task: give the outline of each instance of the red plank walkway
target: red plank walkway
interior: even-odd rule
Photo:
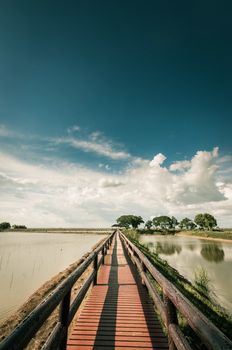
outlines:
[[[112,244],[112,248],[108,250],[105,260],[105,265],[102,265],[99,271],[97,285],[93,287],[89,296],[79,316],[68,340],[67,347],[68,350],[114,350],[156,349],[167,350],[168,346],[167,338],[163,333],[160,324],[154,311],[152,303],[148,295],[146,290],[136,275],[133,264],[131,264],[122,247],[120,239],[117,235]]]

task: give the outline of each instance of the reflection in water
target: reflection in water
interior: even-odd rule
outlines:
[[[154,243],[152,242],[148,242],[147,245],[148,248],[154,248]]]
[[[224,242],[220,243],[208,240],[202,240],[191,237],[166,236],[150,235],[141,235],[140,239],[144,244],[154,243],[154,251],[158,243],[160,243],[158,246],[160,253],[160,257],[166,260],[172,267],[176,269],[185,277],[191,281],[194,281],[195,275],[195,271],[198,266],[202,266],[206,270],[209,277],[215,293],[215,297],[218,302],[229,311],[232,312],[232,278],[230,278],[232,267],[232,243],[228,243]],[[178,249],[177,253],[174,248],[170,246],[180,246],[182,250]]]
[[[194,251],[196,249],[196,245],[190,244],[189,245],[188,243],[187,248],[189,248],[189,250]]]
[[[224,250],[220,248],[219,247],[217,244],[212,244],[212,243],[210,244],[205,244],[201,250],[201,254],[205,260],[212,262],[216,262],[216,263],[220,262],[224,260]]]
[[[157,242],[156,247],[156,253],[158,254],[171,255],[175,254],[176,251],[178,255],[180,253],[182,249],[180,245],[175,244],[166,242],[162,243],[161,242]]]

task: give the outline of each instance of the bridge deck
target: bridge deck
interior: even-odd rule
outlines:
[[[105,258],[105,265],[101,266],[98,276],[98,284],[94,286],[78,318],[67,343],[67,350],[114,350],[157,349],[168,350],[168,343],[153,308],[152,303],[144,287],[135,272],[133,264],[131,264],[122,247],[120,239],[116,237],[113,242],[111,250],[109,249]]]

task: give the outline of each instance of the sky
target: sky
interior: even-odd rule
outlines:
[[[0,221],[8,221],[12,224],[24,224],[30,227],[80,227],[105,226],[113,224],[118,216],[125,214],[140,215],[146,220],[159,215],[173,215],[180,219],[186,216],[192,218],[199,212],[208,212],[216,217],[220,226],[232,228],[232,143],[231,139],[232,121],[232,42],[232,3],[228,1],[173,1],[169,0],[121,1],[49,1],[9,0],[1,3],[0,24]]]

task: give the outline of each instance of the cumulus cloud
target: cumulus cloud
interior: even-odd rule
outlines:
[[[99,183],[101,188],[102,186],[103,188],[108,187],[118,187],[123,185],[124,183],[118,180],[110,178],[109,179],[105,178],[101,179]]]
[[[176,170],[181,171],[187,169],[191,167],[191,162],[186,160],[184,161],[177,161],[171,164],[169,168],[172,171],[178,171]]]
[[[197,212],[209,212],[217,217],[220,225],[231,226],[232,194],[232,184],[227,175],[226,180],[220,173],[218,148],[211,151],[198,151],[188,162],[188,167],[181,167],[182,172],[174,172],[162,165],[166,157],[160,153],[154,156],[151,167],[149,161],[143,160],[136,162],[119,174],[112,174],[103,166],[95,170],[75,164],[62,161],[37,165],[17,159],[7,154],[0,153],[1,216],[12,223],[20,223],[32,226],[96,226],[112,224],[117,216],[128,212],[144,216],[145,219],[158,214],[174,215],[178,217],[187,216],[193,217]]]
[[[232,161],[232,156],[230,155],[227,155],[220,157],[217,161],[218,164],[225,163],[229,162],[231,165]]]
[[[173,186],[174,191],[170,193],[170,200],[177,200],[184,203],[199,203],[213,201],[217,201],[225,199],[223,194],[220,191],[216,184],[216,172],[218,168],[216,164],[215,160],[218,156],[218,148],[214,148],[212,152],[198,151],[194,157],[191,160],[187,171],[177,177],[173,177],[174,181]]]
[[[155,167],[160,165],[163,164],[163,163],[166,159],[166,155],[165,157],[162,153],[158,153],[160,154],[155,155],[153,159],[149,164],[150,164],[150,167]]]

